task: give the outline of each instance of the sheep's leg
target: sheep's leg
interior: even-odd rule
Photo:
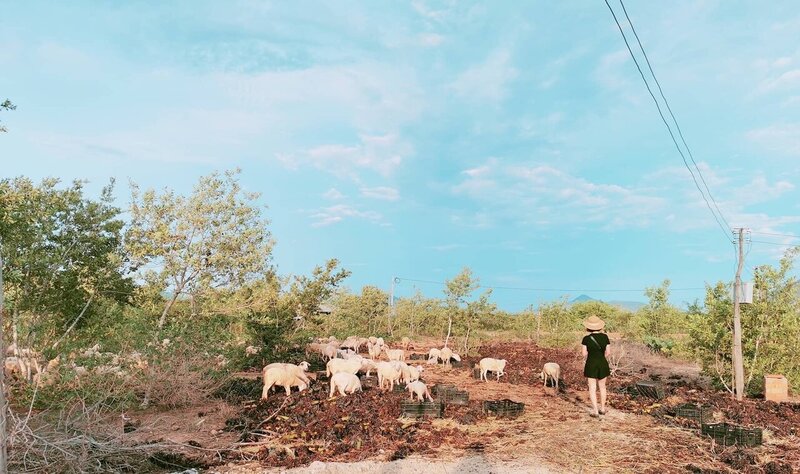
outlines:
[[[269,390],[272,386],[272,384],[267,385],[265,382],[262,392],[262,394],[261,398],[265,400],[268,398],[268,394]]]
[[[291,395],[291,385],[289,384],[284,385],[284,386],[286,393],[287,397]]]
[[[330,389],[329,398],[331,398],[334,396],[335,388],[335,384],[331,383],[330,385]]]

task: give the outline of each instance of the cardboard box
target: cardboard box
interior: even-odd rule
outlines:
[[[777,374],[765,375],[765,401],[783,402],[788,399],[788,381],[785,376]]]

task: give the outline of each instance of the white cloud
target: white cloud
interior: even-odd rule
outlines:
[[[454,82],[449,87],[462,97],[481,101],[499,101],[507,97],[507,84],[517,77],[518,73],[511,63],[511,52],[505,49],[498,49],[491,53],[483,63],[475,65],[462,72]]]
[[[379,224],[383,216],[379,213],[374,211],[363,211],[348,205],[341,204],[320,209],[314,212],[311,216],[314,220],[311,227],[323,227],[344,221],[346,219],[362,219]]]
[[[360,190],[362,196],[375,199],[391,201],[395,201],[399,199],[399,193],[397,189],[390,187],[386,187],[381,186],[377,187],[370,187],[372,188],[362,187]]]
[[[329,200],[340,200],[344,198],[345,197],[340,191],[335,188],[331,188],[323,194],[323,197]]]
[[[746,138],[767,150],[773,152],[794,157],[800,157],[800,123],[787,123],[785,124],[777,124],[757,129],[752,130],[746,133]]]
[[[418,42],[423,46],[430,47],[435,47],[440,45],[444,42],[445,38],[444,36],[439,34],[433,33],[425,33],[418,35]]]
[[[346,145],[340,144],[329,144],[319,145],[296,154],[276,154],[276,158],[290,168],[297,168],[302,165],[310,165],[342,177],[348,177],[356,181],[360,181],[359,172],[365,170],[375,172],[383,176],[387,176],[391,174],[400,166],[404,159],[413,153],[413,147],[394,133],[384,135],[361,135],[359,143]]]

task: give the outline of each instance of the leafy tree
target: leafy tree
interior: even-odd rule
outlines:
[[[345,269],[337,269],[340,262],[336,259],[331,259],[322,267],[318,266],[313,270],[311,278],[303,275],[296,276],[291,288],[291,297],[294,302],[295,312],[302,328],[307,320],[317,324],[321,323],[318,317],[320,306],[331,299],[337,288],[343,280],[350,276],[351,272]]]
[[[459,318],[462,316],[467,299],[479,286],[479,282],[473,275],[470,269],[465,267],[461,272],[452,279],[445,282],[444,292],[448,315],[448,328],[444,346],[447,347],[451,335],[454,317]]]
[[[5,101],[1,102],[0,103],[0,110],[15,110],[16,106],[11,102],[7,99]],[[7,132],[7,131],[6,127],[0,124],[0,132]]]
[[[678,332],[682,328],[679,322],[679,315],[680,311],[669,303],[669,293],[670,280],[666,279],[660,285],[646,288],[645,294],[648,298],[648,303],[638,310],[638,317],[640,321],[640,326],[644,337],[648,337],[656,339],[662,339],[670,333]]]
[[[568,345],[575,337],[575,331],[578,326],[575,317],[570,311],[566,299],[563,298],[556,301],[540,304],[537,310],[542,323],[542,327],[546,328],[547,336],[546,340],[550,345],[559,346]]]
[[[160,194],[151,189],[142,193],[132,182],[131,223],[126,234],[126,250],[137,268],[144,268],[143,276],[148,285],[160,294],[170,293],[158,322],[158,329],[163,328],[169,311],[180,296],[185,294],[194,298],[206,291],[242,286],[271,272],[270,259],[274,242],[267,228],[268,221],[262,217],[261,209],[255,202],[260,194],[243,191],[238,181],[239,169],[221,174],[216,172],[199,180],[188,198],[167,190]]]
[[[44,330],[45,336],[58,337],[78,323],[93,299],[105,298],[126,301],[132,290],[132,282],[122,274],[121,241],[122,221],[118,218],[120,210],[113,206],[113,181],[103,189],[99,201],[84,197],[83,182],[76,181],[66,188],[59,187],[59,180],[47,178],[37,185],[27,178],[20,178],[0,180],[0,250],[3,254],[4,274],[7,304],[12,316],[12,330],[15,343],[20,335],[21,317],[25,317],[28,336],[33,337],[38,330]]]
[[[792,273],[798,248],[787,251],[777,267],[767,265],[756,267],[754,274],[754,303],[741,305],[742,327],[746,390],[750,393],[760,392],[763,374],[782,373],[795,385],[800,383],[800,363],[796,355],[796,349],[800,343],[800,295],[798,291],[798,280]],[[691,321],[689,347],[702,364],[704,371],[724,387],[731,391],[732,367],[731,363],[732,341],[732,310],[731,285],[721,283],[707,288],[704,308],[694,304],[690,309]]]

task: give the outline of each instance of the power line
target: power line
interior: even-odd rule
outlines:
[[[477,288],[484,289],[496,289],[505,290],[528,291],[555,292],[644,292],[646,289],[581,289],[549,288],[510,287],[504,286],[496,286],[478,285]],[[399,277],[395,277],[395,281],[404,281],[442,285],[442,286],[446,284],[445,282],[429,280],[416,279]],[[670,288],[670,291],[691,291],[704,290],[706,287],[698,288]]]
[[[795,244],[780,243],[778,242],[760,241],[755,240],[751,242],[757,243],[773,245],[780,246],[789,247],[793,247],[800,246],[800,244],[794,243]]]
[[[647,80],[635,56],[613,9],[607,0],[604,0],[608,8],[611,13],[634,63],[647,89],[657,108],[660,118],[666,127],[673,142],[682,159],[685,166],[689,172],[696,187],[700,193],[708,208],[717,223],[723,232],[727,241],[733,243],[729,235],[730,230],[721,223],[719,218],[706,197],[696,178],[694,173],[689,165],[685,155],[679,145],[672,129],[666,119],[660,105]]]
[[[678,132],[678,134],[693,164],[699,175],[709,197],[713,203],[720,218],[725,224],[728,229],[731,229],[730,225],[724,216],[712,194],[702,173],[698,166],[688,145],[683,135],[682,131],[665,95],[654,71],[644,48],[629,16],[626,8],[622,0],[619,0],[621,6],[646,62],[646,63],[659,91],[661,97],[665,104]]]
[[[788,237],[796,239],[800,239],[800,236],[792,234],[775,233],[751,231],[751,233],[755,234],[764,235],[775,236]]]

